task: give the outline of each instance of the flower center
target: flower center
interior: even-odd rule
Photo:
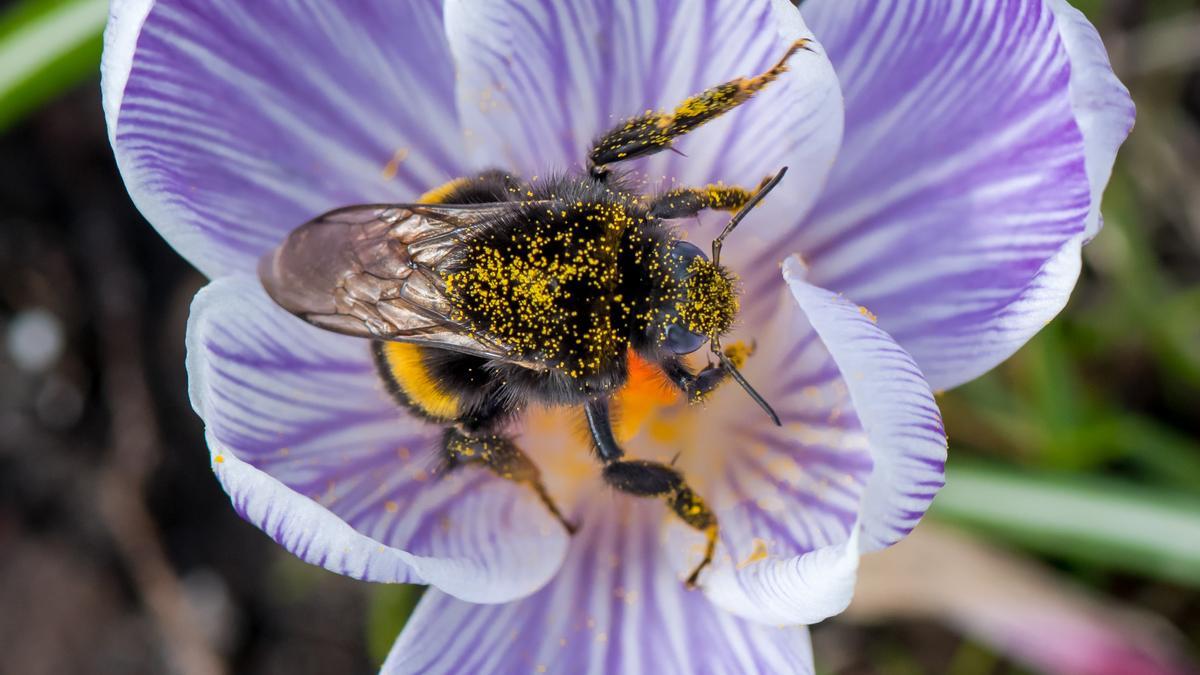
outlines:
[[[662,417],[659,413],[662,408],[681,404],[681,395],[657,368],[631,352],[629,362],[629,379],[626,385],[619,391],[614,400],[614,431],[619,442],[626,443],[633,439],[648,422],[655,422],[648,431],[658,440],[666,442],[676,439],[661,436],[665,433],[670,434],[670,425],[664,426]]]
[[[704,489],[706,476],[714,475],[713,463],[719,460],[715,453],[706,452],[715,441],[716,412],[711,404],[689,406],[684,395],[670,383],[656,366],[631,353],[629,357],[628,381],[613,398],[613,430],[629,458],[669,463],[676,459],[695,489]],[[525,412],[517,442],[541,469],[547,488],[568,512],[577,497],[588,491],[589,484],[599,482],[600,464],[594,456],[591,439],[581,409],[535,407]],[[703,454],[703,461],[691,461],[699,458]]]

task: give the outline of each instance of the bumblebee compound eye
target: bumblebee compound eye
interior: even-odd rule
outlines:
[[[695,334],[678,324],[671,324],[666,328],[663,347],[675,354],[680,355],[688,354],[697,351],[707,340],[707,336]]]
[[[688,266],[685,282],[686,296],[678,308],[683,327],[692,333],[713,340],[729,330],[739,309],[739,304],[734,287],[732,275],[724,268],[701,257],[696,257]]]
[[[678,240],[672,245],[671,253],[674,263],[676,276],[680,279],[684,279],[688,275],[688,270],[693,261],[697,259],[707,260],[707,256],[703,250],[690,242],[683,240]]]
[[[707,256],[703,250],[690,242],[681,239],[675,242],[672,247],[674,255],[683,262],[689,263],[696,258],[701,258],[707,260]]]

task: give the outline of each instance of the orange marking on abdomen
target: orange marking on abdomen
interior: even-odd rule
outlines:
[[[614,398],[614,432],[619,442],[626,442],[637,434],[645,423],[662,407],[677,403],[682,395],[669,381],[659,368],[643,359],[631,350],[628,357],[629,378],[625,386],[618,391]]]

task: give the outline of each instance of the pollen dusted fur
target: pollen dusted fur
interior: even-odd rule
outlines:
[[[593,391],[606,385],[590,381],[596,374],[622,367],[630,348],[643,352],[654,347],[668,324],[676,323],[689,305],[687,284],[676,277],[673,250],[674,234],[649,213],[642,198],[584,178],[552,180],[533,188],[531,202],[464,245],[460,260],[445,278],[447,294],[454,308],[452,319],[493,337],[525,359],[540,361],[578,381],[582,390]]]
[[[738,311],[739,305],[732,274],[717,264],[702,258],[696,258],[689,264],[685,295],[688,301],[679,303],[680,319],[690,332],[711,339],[717,339],[729,330]]]
[[[327,213],[294,230],[282,245],[260,261],[260,276],[268,293],[281,306],[319,327],[371,339],[379,372],[397,402],[445,429],[441,447],[442,472],[467,463],[479,463],[504,478],[528,485],[569,532],[575,529],[544,487],[538,469],[506,434],[506,426],[531,403],[582,408],[605,482],[624,493],[662,499],[681,520],[706,535],[705,557],[685,580],[692,587],[713,557],[719,530],[716,516],[675,467],[626,457],[613,430],[610,400],[630,379],[631,364],[652,364],[689,402],[701,402],[725,380],[733,378],[778,423],[777,415],[737,370],[752,351],[738,342],[723,350],[720,343],[738,314],[736,277],[719,263],[723,240],[781,179],[786,168],[752,189],[721,184],[675,189],[651,197],[639,194],[607,165],[669,149],[676,138],[744,103],[787,70],[786,61],[809,44],[800,39],[775,66],[758,76],[737,78],[687,99],[669,113],[648,113],[622,122],[593,143],[587,172],[526,181],[498,169],[455,179],[424,194],[419,203],[350,206]],[[668,221],[693,216],[706,209],[736,212],[712,245],[711,261],[700,248],[680,238]],[[681,358],[708,343],[717,361],[696,372]]]

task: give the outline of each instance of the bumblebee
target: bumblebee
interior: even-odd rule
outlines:
[[[483,464],[502,477],[529,485],[568,531],[575,531],[543,486],[538,469],[504,431],[528,403],[582,408],[606,484],[631,495],[663,498],[675,514],[708,537],[704,558],[686,580],[691,587],[712,559],[717,537],[717,518],[676,468],[662,463],[626,458],[611,429],[610,398],[627,382],[633,357],[655,364],[691,402],[701,401],[727,378],[735,379],[778,425],[778,416],[738,371],[739,351],[720,346],[739,310],[735,275],[719,263],[723,242],[748,213],[783,178],[786,167],[754,189],[720,185],[676,189],[652,196],[638,195],[610,165],[672,148],[673,140],[740,105],[785,72],[787,60],[809,43],[800,39],[772,68],[755,77],[734,79],[689,98],[671,112],[649,113],[623,121],[593,143],[586,171],[527,182],[498,170],[455,180],[426,194],[419,203],[359,205],[333,210],[297,228],[259,263],[259,276],[275,303],[319,328],[371,339],[378,369],[398,403],[445,428],[440,453],[446,470],[471,462]],[[697,214],[707,208],[734,213],[711,247],[711,256],[676,234],[668,221]],[[717,360],[696,372],[681,358],[707,344]]]

